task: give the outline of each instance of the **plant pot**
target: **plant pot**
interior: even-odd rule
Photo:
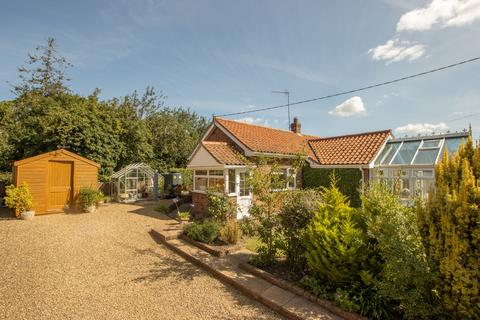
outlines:
[[[84,208],[84,212],[89,213],[94,213],[96,210],[96,205],[91,205],[91,206]]]
[[[21,212],[20,216],[22,220],[31,220],[33,219],[35,215],[35,211],[29,210],[31,211],[25,211]]]

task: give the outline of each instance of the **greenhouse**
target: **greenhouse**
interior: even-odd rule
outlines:
[[[133,202],[141,200],[151,199],[153,196],[155,184],[158,189],[158,184],[153,183],[155,179],[158,179],[158,175],[149,165],[142,163],[134,163],[136,164],[131,164],[114,173],[110,178],[110,189],[112,198],[117,201],[122,202]]]
[[[462,132],[460,133],[450,133],[438,135],[398,138],[390,139],[387,143],[374,162],[374,168],[371,172],[371,178],[375,180],[385,182],[392,187],[392,191],[401,195],[402,199],[407,201],[412,199],[416,196],[427,198],[429,192],[434,185],[435,179],[434,170],[435,166],[442,157],[446,149],[450,155],[455,153],[458,149],[462,142],[468,138],[469,132]]]

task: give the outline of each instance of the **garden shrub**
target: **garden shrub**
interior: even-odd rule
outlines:
[[[204,220],[206,221],[193,223],[186,225],[185,232],[188,237],[194,240],[202,242],[209,244],[213,243],[214,241],[218,239],[220,232],[220,226],[217,221],[209,220]]]
[[[279,214],[281,229],[284,239],[284,246],[287,262],[294,272],[303,272],[306,266],[305,251],[305,246],[302,239],[305,229],[314,216],[314,213],[317,209],[321,200],[320,193],[316,190],[311,189],[307,190],[296,190],[286,194],[283,207]]]
[[[255,222],[249,217],[243,217],[243,218],[239,220],[239,226],[243,235],[248,237],[252,237],[255,236],[256,230]]]
[[[387,308],[390,315],[401,315],[407,319],[430,319],[438,317],[440,313],[438,301],[433,293],[433,275],[430,271],[421,237],[418,230],[416,216],[413,208],[404,206],[398,196],[391,193],[387,187],[379,183],[372,183],[362,197],[363,206],[362,216],[367,228],[370,247],[370,271],[374,275],[373,286],[363,300],[364,308],[371,318],[385,318],[384,311],[377,317],[372,316],[372,312],[378,312],[378,301],[382,301],[382,308]]]
[[[237,244],[240,239],[241,239],[242,235],[242,233],[239,225],[236,219],[234,218],[228,220],[225,225],[221,228],[220,233],[220,239],[226,243],[231,244]]]
[[[286,180],[283,179],[278,163],[274,162],[269,165],[264,159],[260,159],[258,165],[250,169],[250,177],[249,181],[254,197],[252,206],[249,211],[251,217],[255,220],[256,232],[261,242],[261,246],[257,249],[258,255],[254,256],[251,262],[260,267],[274,264],[278,251],[283,245],[282,237],[280,229],[279,214],[283,204],[283,199],[286,192],[282,191],[272,191],[275,190],[282,190],[286,185]]]
[[[334,175],[331,180],[331,184],[329,188],[321,187],[321,195],[324,202],[320,202],[314,217],[305,230],[304,242],[306,249],[306,257],[308,266],[318,278],[327,281],[332,285],[340,287],[361,279],[360,275],[367,257],[367,253],[364,232],[358,225],[355,214],[355,209],[350,206],[346,196],[342,194],[336,185],[336,180]]]
[[[99,197],[99,191],[95,189],[91,188],[81,188],[79,191],[78,197],[78,201],[82,209],[86,209],[96,204]]]
[[[31,209],[33,205],[33,198],[30,192],[28,182],[23,182],[20,186],[16,187],[15,185],[10,185],[6,186],[6,195],[4,199],[5,201],[5,205],[10,208],[14,209],[17,216],[22,212],[27,211]]]
[[[443,306],[450,313],[452,318],[465,319],[478,319],[480,314],[480,294],[479,290],[480,276],[480,251],[479,247],[480,239],[480,148],[474,148],[470,137],[466,144],[462,145],[457,153],[450,158],[446,151],[440,164],[436,166],[435,175],[436,179],[435,191],[426,204],[418,203],[417,207],[418,225],[425,244],[427,255],[438,275],[436,286]]]
[[[329,187],[330,183],[330,177],[333,173],[338,179],[337,186],[342,193],[348,197],[353,207],[360,207],[361,205],[360,192],[362,176],[362,172],[356,168],[339,168],[335,169],[317,168],[312,168],[308,165],[304,165],[302,172],[302,180],[304,188],[310,188]]]
[[[237,204],[231,201],[228,196],[223,193],[211,192],[207,192],[208,206],[208,215],[219,223],[224,224],[230,219],[236,218],[236,214],[238,210]]]

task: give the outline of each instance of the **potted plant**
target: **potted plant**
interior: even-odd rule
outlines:
[[[78,201],[79,201],[80,206],[84,212],[91,213],[95,212],[96,210],[96,206],[98,199],[98,192],[96,189],[90,188],[81,188],[79,191]]]
[[[6,195],[4,199],[7,207],[14,209],[17,217],[20,216],[24,220],[29,220],[33,219],[36,211],[31,210],[33,205],[33,199],[31,193],[30,194],[28,183],[24,182],[19,186],[17,187],[13,185],[6,186]]]
[[[188,211],[180,211],[177,213],[181,221],[184,222],[189,221],[190,217],[190,212]]]

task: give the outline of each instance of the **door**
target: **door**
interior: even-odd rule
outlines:
[[[239,207],[239,210],[237,215],[237,219],[240,219],[249,215],[249,210],[252,205],[252,196],[248,182],[246,178],[248,173],[242,170],[239,174],[239,189],[237,199],[237,203]]]
[[[48,182],[49,182],[48,197],[48,211],[54,211],[63,210],[68,206],[71,201],[73,188],[72,189],[73,173],[73,162],[61,161],[49,161]]]

